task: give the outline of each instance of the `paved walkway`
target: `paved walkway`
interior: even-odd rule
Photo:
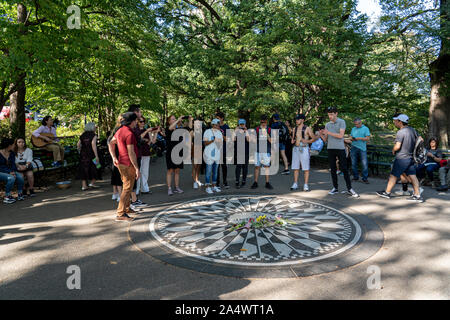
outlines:
[[[375,255],[360,264],[334,272],[302,278],[280,279],[245,279],[213,275],[185,269],[162,262],[141,251],[130,239],[129,224],[114,222],[116,203],[111,200],[111,188],[108,181],[99,182],[102,188],[82,193],[79,181],[70,189],[64,191],[55,189],[14,205],[0,205],[0,299],[424,299],[450,299],[450,193],[439,193],[427,187],[424,193],[426,202],[422,204],[409,203],[403,197],[387,201],[376,196],[374,191],[384,188],[385,180],[371,179],[371,185],[355,184],[354,188],[363,195],[358,200],[343,195],[329,196],[330,176],[326,170],[315,170],[312,174],[311,193],[292,193],[289,189],[293,177],[277,175],[271,179],[275,189],[270,193],[261,187],[256,192],[247,188],[245,194],[263,194],[288,195],[325,204],[349,213],[357,212],[368,216],[378,224],[383,231],[385,239],[383,246]],[[148,220],[161,210],[170,205],[208,196],[202,191],[192,190],[189,166],[182,173],[182,187],[186,193],[168,198],[164,184],[165,164],[163,159],[158,159],[157,164],[152,164],[150,176],[153,195],[144,196],[142,200],[152,205],[138,218]],[[81,290],[67,290],[66,282],[70,275],[65,272],[70,265],[78,265],[81,271]],[[374,265],[381,269],[381,289],[369,290],[367,286],[368,268]],[[223,194],[243,194],[243,190],[232,188]],[[344,181],[340,177],[340,185],[344,186]]]

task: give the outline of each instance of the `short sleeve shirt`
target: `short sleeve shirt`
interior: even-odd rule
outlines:
[[[364,125],[363,124],[360,128],[354,127],[353,127],[351,132],[351,136],[355,138],[365,138],[369,136],[370,136],[370,132],[369,128]],[[358,148],[363,151],[367,151],[367,141],[358,140],[352,142],[352,146]]]
[[[408,126],[403,128],[398,131],[395,140],[395,142],[400,142],[401,144],[401,148],[396,154],[396,159],[412,159],[416,141],[417,137],[417,135],[416,131],[412,128]]]
[[[33,152],[30,148],[26,148],[24,152],[23,153],[17,152],[16,157],[16,164],[21,163],[31,163],[33,160]]]
[[[221,155],[221,151],[218,147],[216,143],[212,143],[205,147],[204,153],[205,157],[205,161],[207,164],[211,164],[213,162],[218,162],[220,159]],[[204,141],[212,141],[214,136],[217,139],[222,139],[223,141],[223,136],[220,130],[217,130],[209,129],[205,131],[203,138]]]
[[[427,152],[430,152],[434,157],[443,159],[443,154],[441,150],[439,149],[432,150],[430,149],[431,150],[427,150]],[[431,157],[427,157],[427,163],[436,163],[436,161]]]
[[[346,130],[346,125],[344,120],[337,118],[336,122],[328,122],[326,125],[326,129],[331,132],[336,134],[340,134],[340,130],[342,129]],[[345,150],[344,138],[339,139],[331,136],[332,135],[328,135],[328,139],[327,148],[330,149]]]
[[[118,162],[123,165],[127,166],[131,166],[132,164],[130,159],[128,153],[127,145],[134,145],[134,150],[137,156],[138,152],[137,143],[135,135],[128,126],[124,126],[116,132],[115,137],[117,140],[117,145],[119,153]]]

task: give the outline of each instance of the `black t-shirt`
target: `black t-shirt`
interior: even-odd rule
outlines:
[[[240,151],[240,153],[242,149],[240,149],[238,150],[238,141],[244,140],[245,160],[245,164],[248,164],[249,160],[249,143],[245,137],[245,133],[241,130],[237,130],[236,133],[236,140],[234,143],[234,154],[235,164],[238,164],[238,151]]]

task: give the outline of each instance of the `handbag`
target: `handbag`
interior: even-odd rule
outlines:
[[[44,170],[44,167],[40,159],[36,158],[37,159],[33,159],[31,163],[31,168],[29,168],[33,170],[33,172],[42,171]]]

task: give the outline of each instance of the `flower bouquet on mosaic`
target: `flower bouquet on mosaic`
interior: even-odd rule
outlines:
[[[244,220],[239,223],[233,225],[230,229],[230,231],[245,229],[262,229],[270,227],[285,227],[289,224],[297,224],[294,222],[286,219],[278,214],[273,217],[268,217],[265,215],[261,215],[256,218],[249,218],[248,220]]]

